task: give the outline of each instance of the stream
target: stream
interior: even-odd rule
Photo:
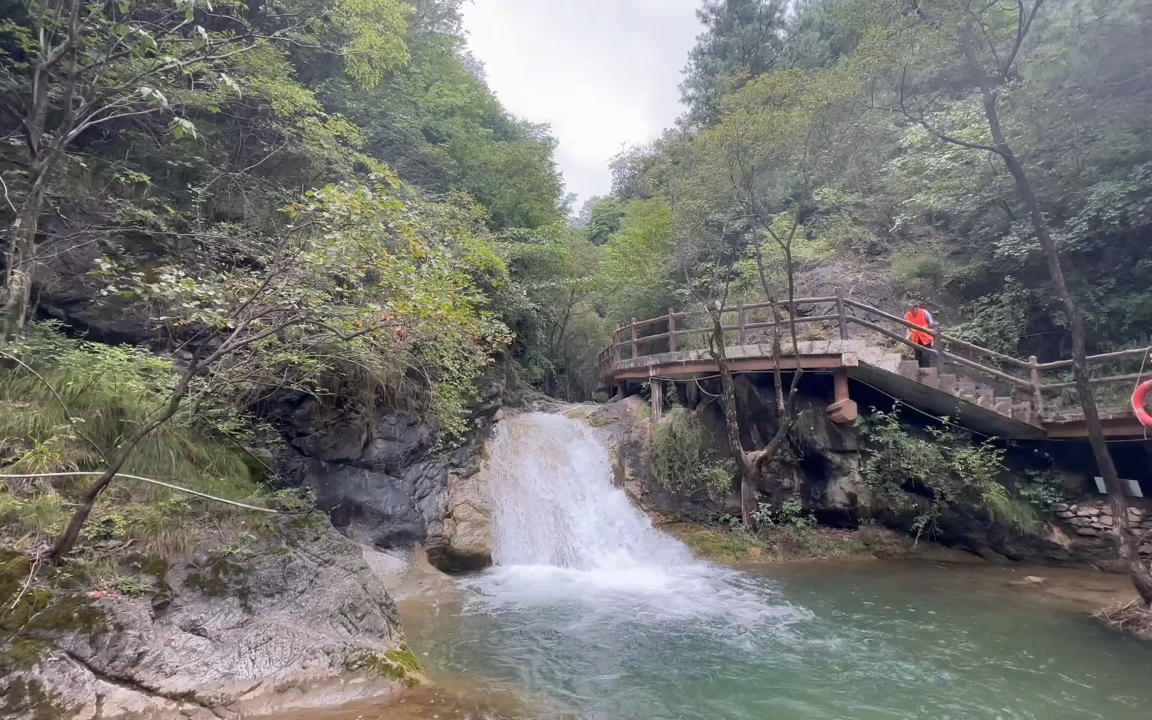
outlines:
[[[1103,604],[1123,588],[1124,578],[1047,569],[1035,571],[1051,579],[1044,588],[1022,586],[1023,569],[907,562],[875,562],[736,570],[696,561],[681,544],[659,533],[614,485],[608,456],[585,424],[559,416],[534,414],[503,421],[491,450],[500,472],[493,478],[495,568],[466,578],[411,583],[398,597],[409,639],[437,684],[398,703],[306,714],[317,720],[396,718],[502,717],[623,719],[1084,720],[1145,720],[1152,715],[1152,645],[1108,631],[1084,612],[1085,604]]]

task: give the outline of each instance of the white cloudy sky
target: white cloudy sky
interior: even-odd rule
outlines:
[[[591,196],[607,194],[611,181],[608,161],[625,145],[655,139],[681,112],[678,87],[687,55],[701,29],[693,13],[699,0],[474,0],[465,6],[464,20],[472,51],[485,65],[490,85],[510,112],[536,122],[548,123],[559,141],[558,160],[569,191],[580,195],[576,208]]]

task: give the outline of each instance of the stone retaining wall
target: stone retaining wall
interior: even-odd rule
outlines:
[[[1105,537],[1111,535],[1115,520],[1114,513],[1107,500],[1102,498],[1076,504],[1058,504],[1053,507],[1055,513],[1061,522],[1071,527],[1076,536],[1083,538]],[[1140,550],[1142,554],[1152,555],[1152,510],[1147,503],[1134,504],[1129,503],[1127,520],[1128,528],[1136,533],[1142,540]]]

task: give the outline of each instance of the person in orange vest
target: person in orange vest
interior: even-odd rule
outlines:
[[[921,368],[932,367],[932,354],[927,350],[933,348],[934,338],[931,333],[914,330],[910,328],[907,331],[907,337],[915,346],[915,353],[918,364]],[[905,317],[906,321],[922,328],[929,329],[935,327],[936,323],[929,311],[910,302]]]

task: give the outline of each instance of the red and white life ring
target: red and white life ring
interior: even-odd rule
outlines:
[[[1152,415],[1149,414],[1145,406],[1145,400],[1149,392],[1152,391],[1152,379],[1138,385],[1132,397],[1132,403],[1133,409],[1138,420],[1146,427],[1152,427]]]

